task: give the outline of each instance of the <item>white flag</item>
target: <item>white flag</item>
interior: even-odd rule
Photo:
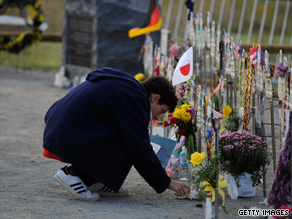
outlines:
[[[173,75],[172,82],[173,86],[174,86],[183,82],[187,81],[193,74],[193,47],[191,46],[183,55],[178,62]]]

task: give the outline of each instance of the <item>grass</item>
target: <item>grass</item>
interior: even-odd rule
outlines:
[[[5,53],[1,53],[0,60],[0,66],[8,66],[20,68],[36,69],[49,70],[53,70],[57,69],[61,67],[62,53],[62,42],[39,42],[39,43],[27,48],[23,51],[18,54]]]

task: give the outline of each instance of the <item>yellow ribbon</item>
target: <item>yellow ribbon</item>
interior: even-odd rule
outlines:
[[[223,176],[221,175],[219,175],[218,188],[218,192],[222,197],[223,201],[223,205],[224,207],[225,198],[225,194],[222,190],[222,188],[227,187],[228,185],[226,180],[223,180]],[[207,195],[212,195],[212,198],[211,202],[215,201],[215,190],[211,185],[211,184],[205,181],[204,183],[203,181],[203,186],[205,186],[205,191]]]

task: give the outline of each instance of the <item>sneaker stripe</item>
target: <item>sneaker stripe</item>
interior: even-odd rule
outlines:
[[[77,183],[69,185],[72,187],[79,185],[82,185],[82,183],[80,182]]]
[[[79,187],[73,189],[76,190],[84,189],[84,186],[81,186]]]
[[[67,166],[64,167],[60,169],[67,175],[70,175],[67,169]]]
[[[107,189],[103,191],[107,192],[110,192],[112,190],[110,188],[105,188]]]
[[[84,189],[85,190],[77,191],[78,195],[79,194],[87,191]]]
[[[99,191],[104,192],[110,192],[113,190],[108,187],[104,185]]]
[[[102,191],[107,187],[105,185],[98,191]]]

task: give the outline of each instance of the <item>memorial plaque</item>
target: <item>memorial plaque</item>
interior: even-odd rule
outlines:
[[[66,55],[67,53],[66,59],[66,63],[79,66],[91,68],[92,47],[93,37],[92,27],[93,23],[93,19],[87,15],[87,17],[76,15],[68,15],[68,41]]]
[[[128,38],[128,32],[131,28],[140,26],[145,19],[148,11],[150,0],[145,1],[135,0],[118,1],[114,0],[67,0],[65,4],[65,10],[63,36],[63,54],[62,61],[67,76],[72,79],[76,76],[83,77],[93,70],[98,68],[109,67],[119,69],[133,75],[144,71],[142,60],[138,60],[139,54],[145,40],[144,35],[133,38]],[[159,44],[160,38],[160,30],[150,34],[155,46]]]

